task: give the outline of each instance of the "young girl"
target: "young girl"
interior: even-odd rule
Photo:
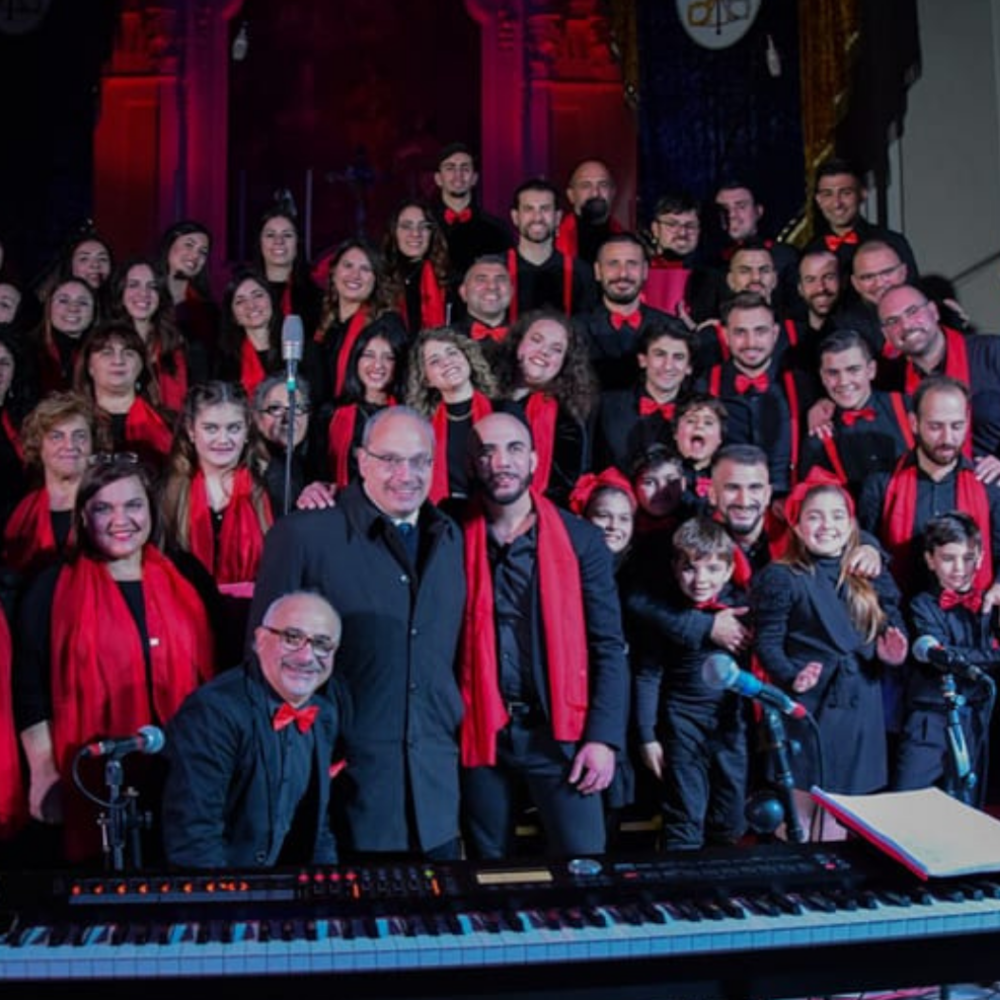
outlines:
[[[860,542],[852,499],[839,485],[806,481],[795,488],[786,501],[785,511],[789,529],[786,553],[754,576],[751,599],[756,631],[755,648],[761,664],[773,680],[807,708],[815,720],[818,733],[805,728],[803,722],[788,722],[789,736],[801,745],[801,752],[791,760],[801,829],[809,830],[818,811],[807,792],[815,782],[827,790],[844,793],[869,793],[885,788],[889,776],[879,663],[895,667],[903,664],[909,647],[899,606],[899,592],[888,571],[868,580],[848,573],[847,567]],[[825,830],[813,830],[814,839],[842,839],[846,832],[828,820]]]

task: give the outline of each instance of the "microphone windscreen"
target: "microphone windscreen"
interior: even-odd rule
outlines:
[[[726,653],[719,652],[710,654],[702,664],[702,679],[707,686],[716,690],[722,690],[731,687],[738,676],[739,668],[735,660]]]
[[[144,737],[145,743],[143,752],[149,754],[159,753],[164,748],[166,740],[164,732],[161,728],[151,725],[147,725],[139,728],[139,733]]]
[[[929,635],[922,635],[916,639],[913,645],[913,654],[917,661],[925,664],[930,661],[930,654],[932,650],[941,648],[941,642],[934,637]]]
[[[304,329],[301,317],[292,313],[284,318],[282,328],[282,359],[286,361],[293,360],[298,361],[302,359],[304,342]]]

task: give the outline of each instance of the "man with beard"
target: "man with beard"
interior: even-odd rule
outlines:
[[[923,379],[936,374],[946,374],[960,381],[969,388],[971,396],[971,447],[966,454],[976,454],[978,475],[984,477],[983,460],[993,460],[1000,450],[1000,338],[990,335],[965,335],[941,324],[938,307],[918,289],[910,285],[901,285],[886,292],[879,301],[878,314],[886,338],[900,356],[892,376],[892,386],[912,396]]]
[[[945,374],[926,378],[914,394],[910,425],[915,444],[892,471],[869,475],[861,487],[857,510],[859,526],[879,536],[892,558],[890,569],[905,597],[930,587],[923,556],[923,526],[937,514],[959,510],[975,519],[984,539],[984,558],[974,585],[983,591],[992,585],[1000,549],[1000,487],[979,481],[972,463],[963,453],[970,415],[970,394],[967,385]]]
[[[434,212],[447,243],[452,288],[459,282],[475,259],[486,254],[504,254],[511,244],[507,230],[501,220],[482,211],[474,202],[473,194],[479,178],[471,151],[464,143],[453,143],[444,147],[439,154],[434,180],[440,191],[440,202],[434,206]]]
[[[471,456],[480,489],[464,524],[467,597],[459,676],[465,708],[461,734],[464,822],[471,854],[479,859],[509,856],[517,788],[524,784],[541,820],[550,853],[559,856],[602,853],[606,838],[601,794],[614,777],[616,751],[624,747],[628,682],[626,654],[610,552],[596,527],[556,507],[530,486],[537,459],[528,427],[513,414],[495,413],[478,421],[473,430]]]
[[[580,321],[588,336],[591,362],[603,390],[614,390],[633,386],[638,376],[637,347],[644,329],[668,319],[669,315],[642,303],[642,293],[649,273],[643,244],[632,233],[620,233],[608,238],[600,247],[594,266],[594,274],[601,291],[601,303]]]
[[[802,254],[798,267],[797,293],[805,307],[805,317],[796,320],[798,364],[812,375],[819,369],[819,348],[824,338],[833,331],[832,315],[839,301],[841,288],[839,265],[835,254],[825,249],[816,249]]]
[[[759,445],[767,451],[771,485],[777,495],[784,495],[790,490],[797,465],[801,442],[801,419],[811,402],[811,389],[800,374],[780,364],[775,352],[779,337],[779,327],[770,304],[757,292],[745,291],[738,293],[725,303],[722,311],[729,359],[710,369],[699,388],[722,401],[728,414],[727,442]]]
[[[680,320],[666,315],[644,325],[637,339],[636,355],[641,375],[631,387],[602,393],[595,423],[594,467],[599,469],[612,465],[628,475],[635,458],[653,444],[671,442],[677,406],[692,371],[693,337]]]
[[[906,401],[901,393],[886,393],[872,387],[877,367],[868,342],[858,331],[838,330],[825,339],[820,347],[820,376],[828,401],[834,405],[829,434],[809,437],[805,443],[799,469],[800,477],[805,477],[814,466],[819,466],[840,479],[856,499],[861,485],[869,475],[881,471],[892,471],[903,453],[913,446]]]
[[[516,249],[508,251],[507,261],[513,292],[510,308],[510,322],[515,321],[519,315],[538,308],[552,308],[572,316],[589,308],[595,297],[593,276],[586,264],[578,258],[562,253],[554,248],[555,233],[562,214],[558,208],[558,191],[549,181],[533,178],[521,184],[514,193],[511,210],[511,219],[518,236]]]
[[[589,265],[594,262],[598,247],[612,233],[619,231],[620,227],[611,215],[616,189],[609,167],[603,161],[596,159],[587,159],[578,164],[571,174],[566,191],[566,196],[572,210],[563,216],[559,222],[555,245],[559,252],[571,257],[578,257]]]

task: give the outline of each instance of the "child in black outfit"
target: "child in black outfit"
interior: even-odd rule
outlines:
[[[655,637],[647,626],[638,651],[635,685],[635,707],[642,761],[662,783],[661,804],[663,823],[661,850],[698,849],[707,844],[735,843],[745,831],[744,808],[748,760],[744,706],[734,692],[710,688],[702,679],[702,666],[708,654],[722,650],[738,655],[748,643],[749,633],[742,619],[747,610],[745,595],[730,584],[734,562],[733,542],[722,525],[701,516],[687,521],[673,534],[673,587],[664,595],[656,618]]]
[[[968,664],[992,675],[1000,664],[1000,651],[991,615],[982,612],[982,593],[974,587],[974,579],[984,556],[981,533],[973,519],[963,512],[940,514],[927,523],[924,533],[924,558],[936,581],[932,589],[913,596],[909,609],[912,636],[931,636]],[[913,789],[938,785],[954,794],[958,793],[947,735],[947,706],[942,687],[943,673],[931,665],[912,663],[907,676],[905,692],[905,717],[894,783],[896,790]],[[975,780],[968,802],[981,807],[984,801],[989,744],[989,726],[994,694],[986,679],[965,679],[955,672],[956,693],[965,700],[959,715]]]

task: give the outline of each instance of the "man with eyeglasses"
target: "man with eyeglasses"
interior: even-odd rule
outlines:
[[[340,765],[333,761],[342,717],[341,697],[329,683],[341,634],[340,616],[319,594],[299,591],[273,600],[254,634],[253,651],[242,669],[227,670],[191,694],[168,724],[165,753],[169,765],[163,797],[163,839],[168,863],[197,868],[260,868],[289,864],[335,863],[338,856],[328,812],[332,782]]]
[[[995,480],[1000,472],[1000,462],[996,457],[1000,451],[1000,338],[992,335],[964,334],[942,324],[938,307],[915,286],[904,284],[887,291],[878,302],[878,314],[885,337],[901,357],[890,367],[887,381],[895,389],[912,395],[923,380],[931,375],[944,374],[954,377],[969,388],[971,395],[971,447],[965,451],[976,458],[978,476]]]
[[[320,592],[337,607],[343,622],[343,641],[338,654],[338,674],[348,691],[352,712],[343,734],[347,761],[333,805],[341,851],[354,858],[409,854],[440,860],[458,857],[458,729],[463,711],[454,669],[465,596],[461,537],[456,525],[427,501],[434,455],[434,436],[431,424],[408,406],[385,407],[366,422],[358,457],[360,479],[338,492],[335,507],[294,512],[278,521],[267,535],[250,616],[251,627],[261,622],[267,605],[280,594],[304,588]]]
[[[553,308],[572,316],[589,308],[595,300],[595,286],[591,270],[578,258],[561,252],[554,247],[554,239],[562,214],[558,207],[558,192],[553,184],[540,177],[522,183],[514,192],[510,213],[511,221],[518,236],[516,248],[508,251],[507,263],[512,285],[512,295],[509,311],[510,322],[514,322],[518,316],[538,308]]]

